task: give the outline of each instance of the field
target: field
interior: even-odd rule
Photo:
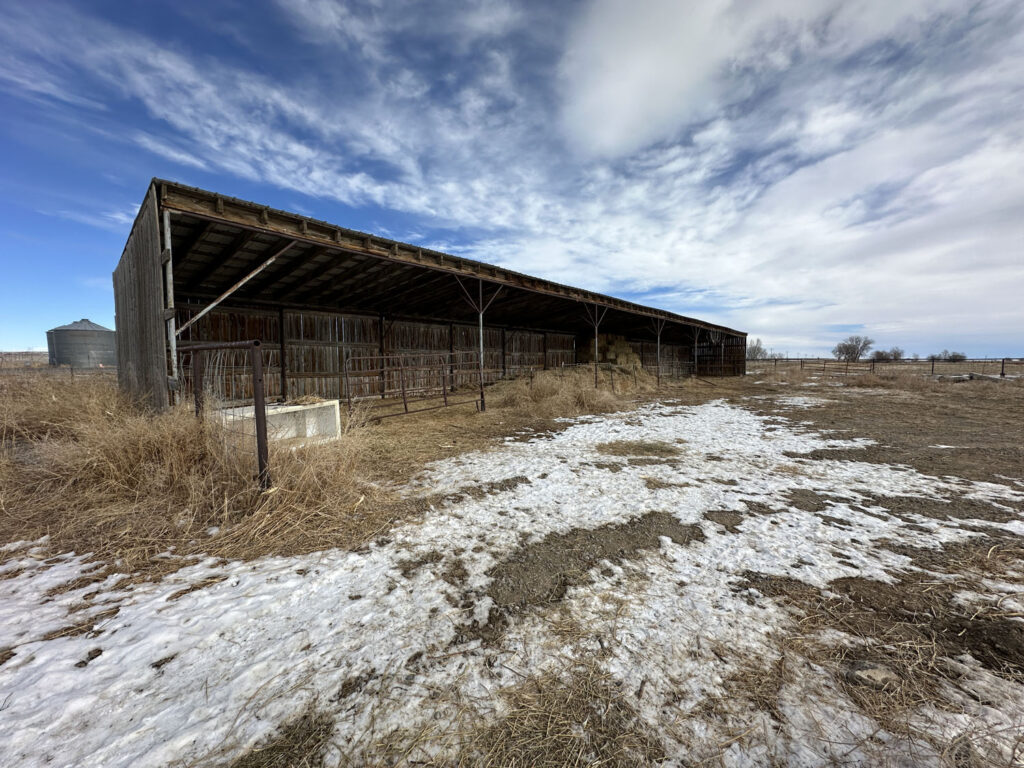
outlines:
[[[581,374],[496,385],[486,415],[465,407],[364,425],[357,416],[335,446],[274,452],[274,490],[262,496],[253,491],[251,457],[245,448],[183,410],[154,420],[123,402],[105,379],[56,382],[43,375],[4,381],[0,471],[0,703],[0,749],[11,766],[720,766],[1014,766],[1024,760],[1024,388],[1011,381],[935,382],[917,375],[824,377],[812,370],[775,365],[741,379],[690,380],[654,391],[649,380],[616,395],[591,389]]]

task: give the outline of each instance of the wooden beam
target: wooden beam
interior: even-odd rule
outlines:
[[[245,295],[259,294],[266,288],[283,279],[289,277],[320,256],[327,254],[327,248],[315,247],[305,252],[295,254],[289,259],[271,269],[266,270],[260,278],[251,282],[247,287]]]
[[[215,227],[215,222],[205,222],[202,226],[198,227],[191,237],[177,249],[174,249],[172,256],[174,265],[176,266],[189,257],[195,249]]]
[[[325,301],[329,302],[333,301],[334,296],[343,294],[348,285],[338,286],[339,282],[345,283],[351,276],[364,272],[384,269],[377,262],[370,260],[363,260],[335,275],[331,275],[324,285],[318,285],[296,294],[293,290],[279,298],[284,301],[296,301],[301,302],[310,301],[321,302]]]
[[[191,279],[185,289],[186,293],[194,292],[228,262],[245,249],[258,233],[250,230],[243,230],[228,247],[226,251],[227,255],[219,259],[215,258],[212,263],[198,275]]]

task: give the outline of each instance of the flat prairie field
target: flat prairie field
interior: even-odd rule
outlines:
[[[540,421],[495,413],[454,412],[363,427],[367,452],[375,439],[416,442],[425,461],[377,482],[415,513],[393,516],[352,543],[234,557],[216,541],[233,535],[230,520],[152,557],[175,565],[137,575],[93,551],[59,551],[57,534],[6,542],[0,558],[0,751],[7,766],[1015,766],[1024,762],[1024,386],[1012,381],[935,382],[915,377],[818,377],[813,371],[768,370],[737,379],[698,380],[624,398],[615,410]],[[10,469],[34,450],[16,442],[5,448]],[[373,499],[317,514],[358,517]],[[464,439],[438,426],[450,416],[470,435]],[[17,498],[4,494],[1,513],[18,519]]]

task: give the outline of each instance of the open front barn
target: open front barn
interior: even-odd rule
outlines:
[[[429,393],[545,368],[599,361],[623,368],[640,367],[667,375],[735,375],[744,374],[746,335],[735,330],[444,253],[405,244],[168,181],[151,182],[114,276],[120,383],[125,390],[159,408],[168,406],[175,386],[190,387],[191,345],[259,339],[261,345],[266,395],[269,399],[389,397],[408,392]],[[218,390],[230,401],[252,398],[252,376],[243,351],[226,353],[216,373]]]

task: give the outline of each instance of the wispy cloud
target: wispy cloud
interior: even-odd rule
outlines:
[[[598,0],[557,16],[547,7],[482,1],[454,17],[435,4],[303,0],[274,7],[319,67],[268,74],[266,67],[249,67],[55,5],[16,10],[0,35],[2,87],[28,98],[52,98],[87,121],[100,119],[94,106],[134,105],[145,113],[147,126],[127,132],[130,142],[173,162],[354,206],[376,205],[409,218],[390,229],[431,232],[426,239],[484,260],[613,293],[645,296],[685,313],[707,307],[711,318],[806,347],[823,344],[829,327],[862,325],[891,335],[893,343],[948,334],[1001,334],[1009,345],[1024,322],[1021,206],[1024,200],[1024,8],[1010,0],[910,0],[776,0],[741,9],[727,0],[635,4]]]

